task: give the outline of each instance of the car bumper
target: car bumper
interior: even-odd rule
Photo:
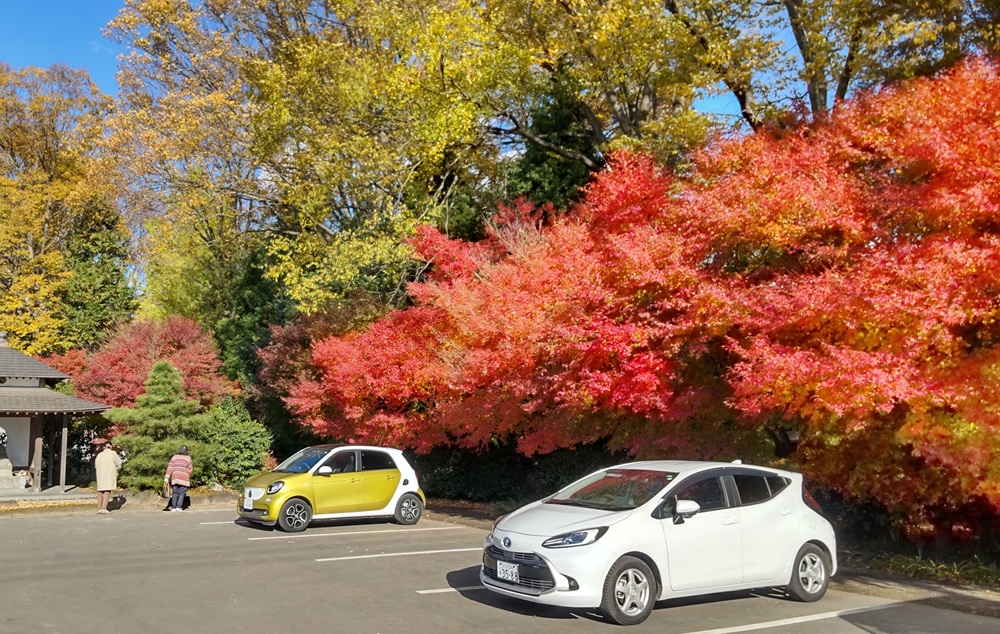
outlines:
[[[263,509],[247,510],[238,505],[237,511],[240,518],[256,523],[270,526],[274,526],[277,522],[275,518],[269,516],[268,511]]]
[[[281,491],[276,495],[266,493],[263,488],[245,487],[243,495],[237,502],[236,510],[241,518],[257,523],[272,526],[277,523],[278,513],[288,496],[285,491]]]
[[[542,604],[574,608],[592,608],[600,605],[603,591],[604,578],[616,556],[599,544],[563,549],[542,549],[539,542],[536,548],[523,548],[519,545],[516,550],[506,550],[493,542],[493,535],[488,535],[484,542],[483,561],[480,573],[480,580],[487,589],[504,595]],[[502,578],[498,571],[500,562],[517,566],[518,578],[516,583]],[[522,544],[525,536],[519,536]]]

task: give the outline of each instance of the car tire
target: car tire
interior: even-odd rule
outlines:
[[[796,600],[804,602],[815,602],[822,598],[825,594],[829,585],[830,567],[829,558],[823,550],[814,544],[806,544],[799,551],[795,558],[792,576],[786,590],[790,596]]]
[[[420,498],[416,495],[412,493],[405,493],[399,499],[394,516],[395,521],[399,524],[404,525],[412,525],[417,523],[422,515],[423,508],[423,504]]]
[[[308,525],[312,516],[312,511],[308,502],[300,498],[292,498],[284,503],[279,511],[278,524],[281,529],[287,532],[302,532]]]
[[[620,625],[636,625],[646,620],[655,606],[657,594],[657,583],[649,566],[643,560],[630,556],[623,556],[617,560],[611,568],[605,580],[600,611],[609,620]]]

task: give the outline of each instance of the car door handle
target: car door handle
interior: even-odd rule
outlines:
[[[781,511],[781,515],[786,516],[792,515],[793,511],[791,508],[786,507]]]
[[[733,517],[727,517],[722,520],[722,524],[725,525],[734,525],[739,523],[739,518]]]

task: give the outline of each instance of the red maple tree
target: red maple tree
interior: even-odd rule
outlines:
[[[76,396],[117,407],[134,407],[136,397],[143,393],[145,381],[154,364],[162,360],[170,361],[183,374],[185,394],[207,406],[224,396],[235,392],[236,386],[223,375],[216,347],[210,335],[195,322],[184,317],[174,316],[162,321],[138,322],[123,326],[100,348],[81,362],[78,353],[72,351],[61,358],[54,358],[45,361],[71,375]]]
[[[443,442],[478,447],[495,438],[514,438],[527,455],[600,439],[640,457],[759,459],[763,433],[796,432],[801,440],[792,460],[815,481],[855,498],[875,501],[891,511],[912,539],[974,535],[982,509],[1000,513],[1000,75],[996,61],[972,59],[945,75],[899,85],[840,106],[829,122],[715,142],[696,157],[691,173],[678,178],[643,156],[616,155],[571,214],[542,227],[522,205],[506,212],[485,244],[456,243],[425,227],[414,242],[418,257],[436,267],[426,280],[409,288],[416,307],[389,315],[363,332],[318,341],[312,348],[312,371],[287,401],[301,421],[330,436],[429,447]]]

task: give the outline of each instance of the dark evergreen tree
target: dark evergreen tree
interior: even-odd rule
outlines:
[[[258,246],[247,251],[233,269],[233,276],[225,282],[224,287],[216,289],[218,303],[213,306],[204,305],[205,317],[219,347],[224,371],[228,378],[239,381],[247,386],[257,374],[260,365],[255,351],[270,341],[270,325],[288,323],[295,315],[293,303],[283,291],[283,287],[264,275],[266,267],[266,254],[263,247]]]
[[[92,201],[76,219],[74,228],[67,242],[67,267],[71,275],[67,280],[63,291],[66,339],[75,346],[94,350],[107,339],[117,324],[130,322],[137,305],[135,290],[129,283],[127,270],[131,257],[129,235],[119,216],[101,201]]]
[[[510,175],[509,191],[512,197],[524,196],[536,204],[552,203],[557,210],[564,210],[578,200],[580,190],[588,181],[591,172],[581,160],[564,157],[538,143],[528,143],[518,160],[514,163]],[[594,164],[602,165],[603,161],[590,128],[583,119],[582,110],[565,78],[553,83],[553,89],[547,100],[543,101],[532,114],[529,129],[532,136],[553,146],[574,151],[591,158]]]
[[[159,489],[168,461],[182,443],[188,445],[195,467],[194,481],[204,482],[205,449],[197,440],[198,428],[207,424],[210,418],[202,413],[199,402],[185,398],[181,372],[167,361],[160,361],[154,365],[145,384],[145,393],[136,398],[136,408],[118,408],[108,411],[107,416],[125,432],[113,438],[114,445],[124,452],[125,462],[121,471],[120,480],[123,486],[130,489]]]

